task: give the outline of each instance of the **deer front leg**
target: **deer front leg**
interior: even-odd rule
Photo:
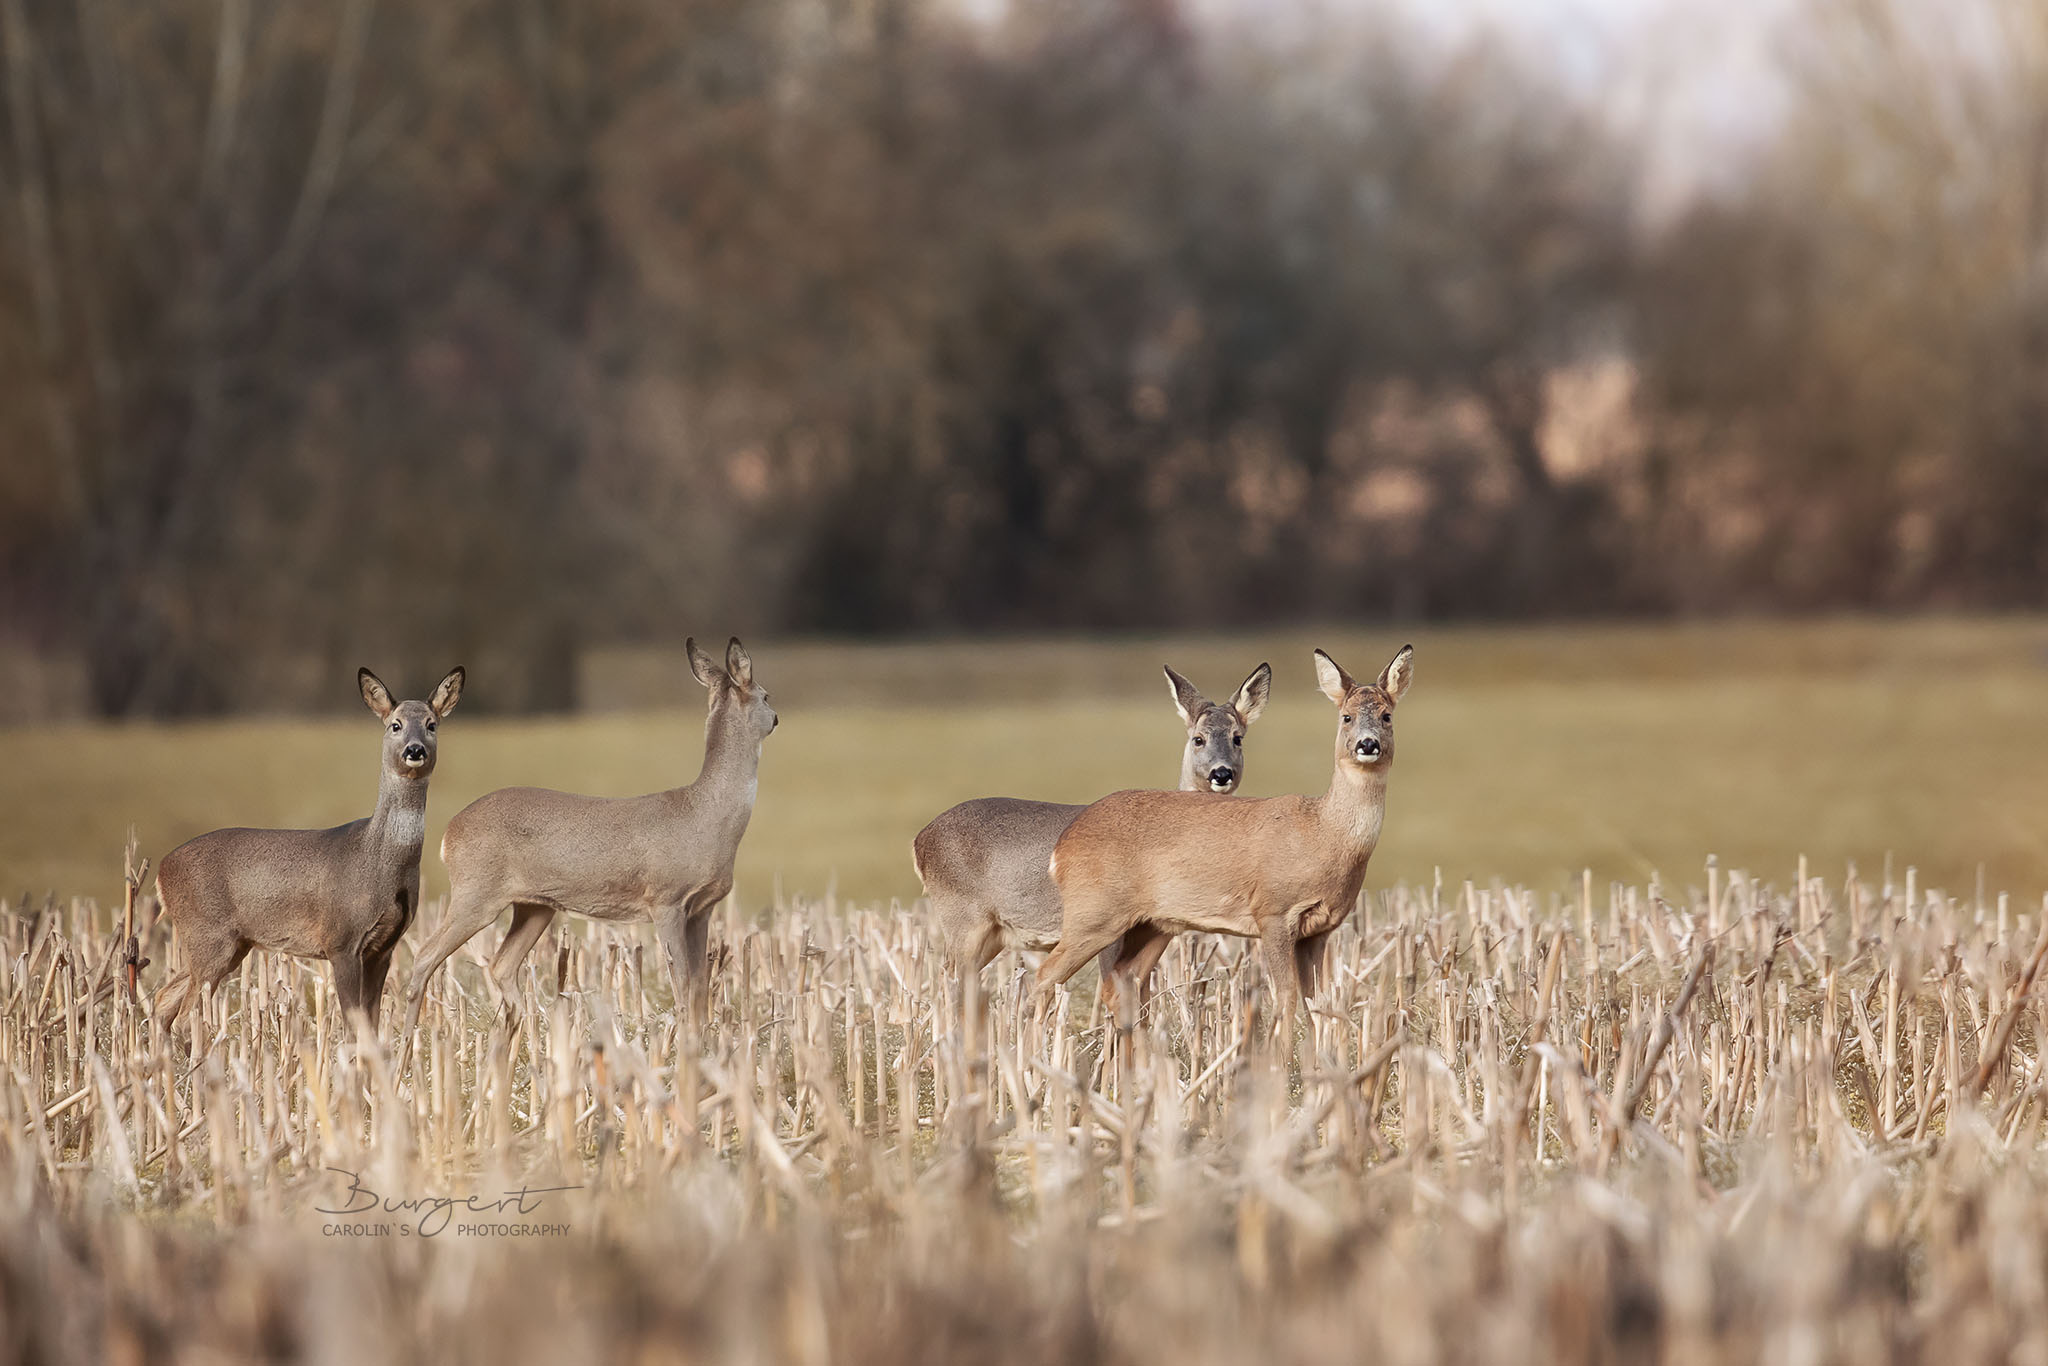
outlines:
[[[711,926],[711,906],[706,906],[685,918],[684,931],[685,952],[684,959],[686,983],[690,992],[690,1007],[695,1024],[701,1029],[708,1021],[711,999],[709,947],[709,933]]]
[[[1284,916],[1274,916],[1262,927],[1260,939],[1262,961],[1276,1005],[1275,1030],[1291,1049],[1294,1023],[1301,996],[1295,953],[1298,940]]]
[[[338,1003],[343,1017],[351,1031],[356,1027],[356,1020],[363,1008],[365,973],[363,960],[353,950],[343,950],[329,959]],[[371,1027],[374,1033],[374,1020],[370,1020]]]
[[[693,914],[691,904],[687,902],[657,910],[653,916],[658,938],[664,951],[676,1011],[694,1027],[701,1030],[708,1012],[708,954],[709,910]]]
[[[395,944],[371,956],[365,962],[363,993],[365,1009],[374,1028],[378,1024],[381,1014],[381,1001],[392,959],[395,953]]]

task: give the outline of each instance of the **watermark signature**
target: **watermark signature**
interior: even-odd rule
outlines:
[[[568,1235],[571,1227],[566,1221],[532,1220],[545,1206],[545,1196],[582,1188],[578,1186],[524,1187],[505,1191],[498,1199],[480,1196],[386,1195],[365,1185],[360,1172],[337,1167],[326,1169],[349,1178],[340,1208],[314,1206],[315,1212],[342,1218],[323,1224],[322,1234],[332,1237],[436,1237],[449,1232],[455,1236],[556,1237]],[[371,1217],[379,1215],[410,1216],[394,1220]],[[496,1219],[472,1217],[496,1215]]]

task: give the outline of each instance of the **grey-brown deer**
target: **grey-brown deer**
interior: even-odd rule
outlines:
[[[755,804],[761,746],[779,721],[739,639],[733,638],[722,665],[689,638],[685,647],[694,677],[709,691],[705,754],[698,778],[686,786],[642,796],[609,799],[529,787],[500,789],[479,798],[453,817],[440,845],[452,886],[447,911],[417,952],[408,990],[405,1038],[413,1033],[428,980],[448,956],[511,907],[511,926],[490,964],[490,977],[502,997],[510,994],[519,965],[559,911],[614,922],[652,921],[666,955],[676,1008],[703,1018],[710,911],[731,891],[736,854]]]
[[[1280,1023],[1289,1030],[1299,1003],[1318,989],[1327,937],[1351,914],[1379,838],[1394,750],[1394,712],[1412,677],[1413,647],[1404,646],[1373,684],[1359,684],[1320,649],[1314,654],[1319,686],[1339,709],[1332,779],[1324,795],[1227,800],[1208,793],[1126,791],[1099,800],[1074,818],[1057,842],[1049,868],[1064,910],[1060,939],[1037,973],[1041,992],[1047,993],[1110,943],[1123,942],[1117,977],[1158,937],[1191,930],[1258,939],[1266,973],[1281,1001]],[[1128,1031],[1133,1020],[1120,1008],[1118,1027]]]
[[[366,705],[384,724],[377,803],[369,817],[324,830],[222,829],[194,838],[165,855],[156,878],[159,898],[187,964],[167,981],[155,997],[156,1014],[167,1023],[175,1021],[198,991],[218,985],[255,947],[329,962],[340,1007],[350,1016],[360,1012],[374,1030],[392,954],[416,915],[428,786],[438,758],[437,724],[457,706],[465,676],[459,667],[448,672],[427,701],[394,702],[386,686],[367,668],[359,670],[358,685]]]
[[[950,808],[925,827],[913,841],[913,860],[943,939],[964,973],[976,974],[1006,948],[1045,950],[1057,943],[1061,927],[1060,897],[1047,869],[1050,856],[1063,831],[1086,806],[1000,797],[975,799]],[[1244,734],[1263,709],[1270,692],[1271,668],[1263,662],[1247,677],[1228,703],[1211,702],[1170,666],[1162,666],[1185,732],[1179,789],[1188,792],[1234,793],[1244,778]],[[1164,935],[1147,939],[1121,976],[1142,986],[1170,940]],[[1119,946],[1114,942],[1102,950],[1103,981],[1110,984]]]

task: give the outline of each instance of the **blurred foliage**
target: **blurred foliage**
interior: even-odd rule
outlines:
[[[1337,13],[1290,37],[1258,18],[1184,14],[1174,0],[1064,0],[984,23],[939,0],[452,0],[449,4],[0,1],[0,634],[80,656],[93,710],[173,715],[323,702],[360,658],[421,675],[464,659],[503,710],[568,707],[588,646],[729,629],[844,633],[1110,627],[1197,628],[1322,618],[1613,613],[1790,605],[2038,602],[2048,471],[2042,461],[2048,23],[2025,0],[1971,0],[1932,45],[1893,0],[1813,0],[1783,134],[1745,187],[1646,228],[1631,146],[1523,59],[1487,41],[1428,55],[1391,20]]]

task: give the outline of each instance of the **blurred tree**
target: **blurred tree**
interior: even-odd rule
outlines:
[[[1814,0],[1794,53],[1792,114],[1763,171],[1739,197],[1700,205],[1662,243],[1640,290],[1640,340],[1654,400],[1689,444],[1686,465],[1667,481],[1671,502],[1692,504],[1688,527],[1673,527],[1714,601],[1779,605],[2040,602],[2048,564],[2048,207],[2048,11],[2028,0],[1969,0],[1934,11],[1893,0]]]

